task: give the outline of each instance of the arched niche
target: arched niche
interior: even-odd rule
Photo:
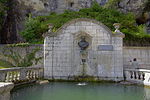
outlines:
[[[86,49],[90,49],[92,44],[92,36],[86,32],[82,31],[78,31],[80,32],[77,32],[73,34],[74,36],[74,40],[75,42],[74,43],[75,47],[79,47],[78,44],[81,40],[82,37],[86,38],[85,39],[89,44],[88,48]]]

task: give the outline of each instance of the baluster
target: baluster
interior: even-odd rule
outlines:
[[[26,81],[27,79],[28,81],[28,70],[26,70],[24,74],[26,75],[24,76]],[[23,76],[22,79],[24,80]],[[22,76],[22,75],[21,74],[21,76]]]
[[[138,79],[141,80],[141,74],[142,73],[138,72]]]
[[[31,71],[29,69],[29,81],[31,78]]]
[[[34,72],[35,71],[31,70],[31,79],[34,79]]]
[[[33,78],[33,72],[34,71],[30,70],[30,77],[31,81]]]
[[[142,73],[143,78],[141,79],[145,80],[145,73]]]
[[[35,70],[32,70],[32,76],[34,80],[35,78]]]
[[[135,72],[136,76],[136,79],[139,80],[139,72],[137,71]]]
[[[130,71],[130,76],[131,80],[133,77],[133,73],[134,72]]]
[[[4,81],[9,82],[9,74],[11,73],[7,72],[6,75],[6,80]]]
[[[134,79],[137,79],[136,71],[134,71]]]
[[[39,76],[39,70],[36,70],[36,77],[38,80]]]
[[[26,69],[23,69],[19,71],[18,75],[18,79],[21,81],[27,80],[28,79],[27,74],[27,73]]]
[[[133,70],[132,75],[132,79],[135,79],[135,74]]]
[[[10,72],[9,77],[9,82],[12,82],[13,80],[13,76],[12,72]]]
[[[35,71],[34,69],[33,74],[34,79],[36,79],[36,69]]]
[[[12,82],[15,82],[16,80],[16,72],[14,71],[12,71]]]
[[[143,74],[144,73],[140,72],[140,80],[143,80]]]
[[[15,76],[14,80],[17,81],[18,81],[18,71],[15,71]]]
[[[32,77],[31,76],[31,70],[29,70],[29,79],[30,81]]]
[[[1,82],[5,82],[6,81],[7,73],[8,72],[3,71],[5,72],[0,72],[0,80]]]
[[[15,71],[14,77],[14,81],[18,81],[19,80],[18,76],[19,72],[17,71]]]
[[[28,81],[30,78],[30,71],[28,69]]]
[[[29,71],[27,69],[26,74],[26,78],[29,79]]]
[[[18,80],[20,80],[20,72],[18,70],[17,79]]]

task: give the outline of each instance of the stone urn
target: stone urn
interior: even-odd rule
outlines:
[[[113,25],[115,29],[115,33],[120,33],[120,30],[119,29],[121,24],[119,23],[114,23]]]

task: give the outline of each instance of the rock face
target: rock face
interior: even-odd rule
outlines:
[[[10,2],[8,4],[10,10],[7,12],[5,25],[3,27],[1,34],[1,39],[2,39],[0,43],[15,43],[21,41],[23,41],[23,39],[18,35],[20,31],[24,28],[23,23],[26,17],[28,17],[30,13],[31,14],[34,16],[43,15],[47,15],[52,12],[62,13],[64,10],[69,9],[75,11],[77,11],[82,8],[86,8],[91,7],[92,3],[94,0],[10,0]],[[146,3],[149,0],[120,0],[116,5],[119,10],[125,13],[128,12],[133,12],[137,15],[141,15],[142,12],[144,12]],[[96,0],[100,5],[104,5],[110,0]]]
[[[40,15],[41,13],[41,15],[51,13],[49,12],[53,12],[62,13],[64,10],[68,9],[73,10],[78,10],[82,8],[86,8],[91,6],[93,1],[95,0],[17,0],[15,1],[18,3],[20,4],[18,5],[22,5],[20,8],[20,10],[22,10],[26,12],[27,13],[32,13],[36,15]],[[148,0],[120,0],[120,1],[118,0],[118,4],[117,2],[118,9],[119,9],[123,12],[135,12],[133,13],[138,14],[142,12],[143,12],[144,9]],[[104,5],[110,0],[96,0],[100,5]]]
[[[118,7],[121,11],[125,13],[130,12],[132,12],[136,14],[137,15],[142,13],[145,7],[147,0],[122,0],[118,3]]]
[[[92,0],[17,0],[17,1],[20,5],[24,5],[22,10],[26,11],[27,10],[29,11],[25,13],[31,13],[35,15],[42,15],[49,14],[51,12],[55,12],[60,13],[64,12],[64,10],[68,9],[73,10],[75,11],[80,9],[82,8],[86,8],[91,6],[92,2]],[[25,5],[28,8],[24,8]]]

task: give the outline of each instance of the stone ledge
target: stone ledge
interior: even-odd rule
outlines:
[[[10,100],[10,91],[13,89],[14,85],[13,83],[8,83],[0,82],[0,100]]]
[[[140,47],[128,46],[124,46],[123,49],[150,49],[150,47]]]

